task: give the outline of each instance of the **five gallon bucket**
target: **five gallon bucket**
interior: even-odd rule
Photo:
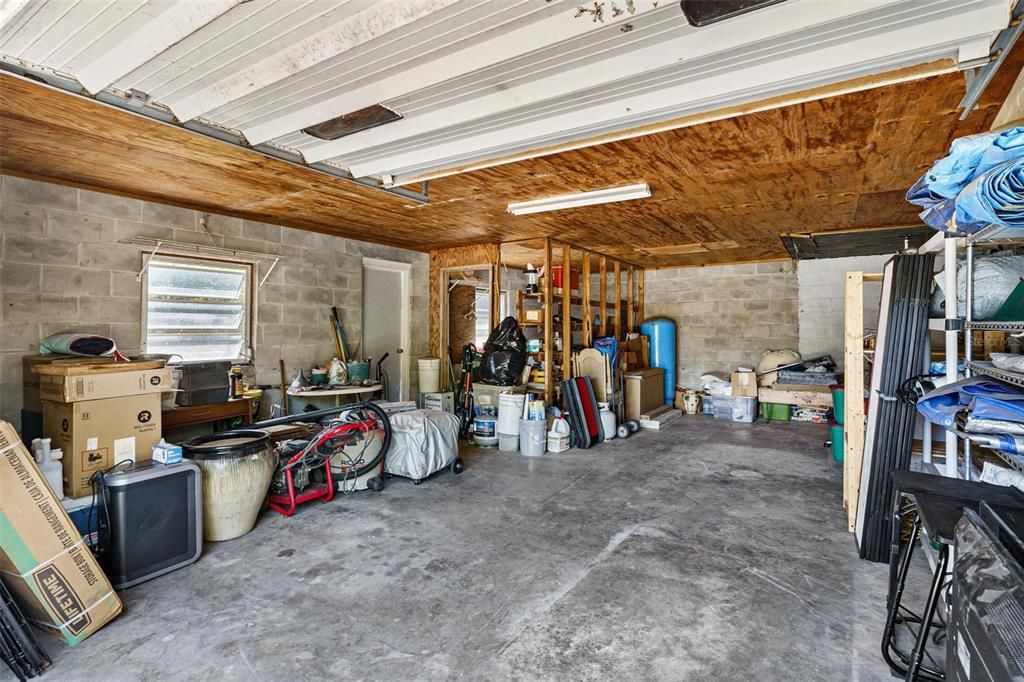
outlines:
[[[840,463],[844,461],[844,449],[845,444],[844,437],[844,425],[830,421],[829,428],[830,426],[831,445],[832,455],[835,462]]]
[[[544,454],[546,446],[547,436],[546,430],[547,426],[546,420],[520,420],[519,446],[521,454],[529,456],[539,456]]]
[[[419,391],[421,394],[439,392],[440,388],[440,358],[418,358]]]
[[[474,423],[474,439],[476,444],[481,447],[494,447],[498,445],[498,439],[496,431],[496,426],[497,420],[494,416],[480,415],[475,418]]]
[[[845,396],[844,387],[841,383],[830,387],[832,397],[834,418],[835,422],[841,426],[844,422]]]
[[[501,393],[498,397],[498,414],[497,433],[503,435],[518,435],[520,431],[519,423],[523,413],[526,399],[526,394]]]

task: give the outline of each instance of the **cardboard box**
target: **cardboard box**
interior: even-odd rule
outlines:
[[[34,370],[35,366],[59,363],[77,363],[86,360],[93,362],[113,362],[113,357],[107,358],[84,358],[77,356],[50,354],[46,355],[38,355],[24,356],[22,360],[23,404],[23,409],[33,412],[41,412],[40,377]]]
[[[90,477],[96,472],[110,467],[123,460],[144,461],[151,459],[152,446],[160,442],[161,435],[161,395],[151,394],[66,403],[43,400],[43,435],[52,439],[52,447],[63,449],[63,472],[65,493],[70,497],[77,497],[91,493]]]
[[[649,341],[647,336],[640,335],[641,336],[621,342],[619,347],[622,354],[621,358],[621,362],[623,369],[628,371],[633,370],[645,369],[649,367]]]
[[[625,406],[626,420],[639,420],[641,415],[647,413],[660,406],[664,403],[664,370],[659,368],[650,368],[624,372],[625,394]]]
[[[171,373],[168,368],[78,375],[38,375],[40,399],[58,402],[72,402],[157,393],[170,390],[171,384]]]
[[[529,308],[523,310],[523,315],[524,319],[523,322],[536,323],[543,322],[543,308]]]
[[[19,441],[16,433],[9,423],[0,421],[0,515],[3,531],[0,547],[0,568],[4,573],[4,580],[30,618],[70,644],[77,644],[120,613],[122,604],[60,502],[56,500],[28,451]]]
[[[751,371],[741,371],[739,372],[733,372],[731,376],[732,396],[737,397],[757,397],[758,392],[756,373]]]

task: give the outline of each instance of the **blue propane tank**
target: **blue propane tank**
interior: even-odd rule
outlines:
[[[674,321],[664,318],[653,318],[644,321],[641,325],[641,333],[649,338],[649,366],[656,368],[664,369],[664,403],[671,406],[674,402],[676,365],[676,325]]]

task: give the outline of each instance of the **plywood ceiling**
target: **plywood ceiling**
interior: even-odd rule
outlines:
[[[787,258],[778,234],[914,224],[917,210],[902,199],[906,189],[957,136],[986,130],[1024,63],[1024,50],[1016,48],[986,92],[977,111],[960,123],[956,106],[965,88],[962,74],[948,74],[808,102],[443,178],[430,182],[430,205],[421,205],[11,76],[0,75],[0,170],[221,213],[422,250],[460,245],[550,236],[643,266],[690,265]],[[518,217],[506,213],[506,203],[643,181],[651,184],[651,199]]]
[[[173,120],[312,163],[399,184],[505,155],[553,145],[574,145],[581,138],[618,134],[621,130],[937,60],[959,65],[988,56],[994,35],[1010,21],[1008,0],[863,0],[839,2],[791,0],[700,28],[689,25],[676,2],[648,0],[387,0],[204,0],[200,3],[141,0],[74,2],[67,0],[4,1],[0,16],[0,65],[168,120]],[[310,127],[380,103],[399,118],[331,141],[309,134]]]

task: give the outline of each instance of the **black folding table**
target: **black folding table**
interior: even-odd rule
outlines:
[[[946,587],[950,548],[953,544],[955,528],[966,507],[977,511],[981,502],[1024,510],[1024,493],[1013,488],[949,478],[944,476],[905,471],[894,471],[890,473],[895,491],[890,556],[890,580],[887,604],[888,612],[882,642],[883,657],[892,670],[906,680],[927,680],[935,682],[945,679],[945,671],[934,664],[925,665],[926,647],[940,599]],[[939,544],[938,555],[929,593],[922,614],[916,614],[902,606],[902,598],[915,546],[922,527],[932,541]],[[918,625],[914,646],[910,652],[900,651],[895,642],[896,625]],[[914,520],[907,541],[903,542],[902,528],[904,520],[912,515]]]

